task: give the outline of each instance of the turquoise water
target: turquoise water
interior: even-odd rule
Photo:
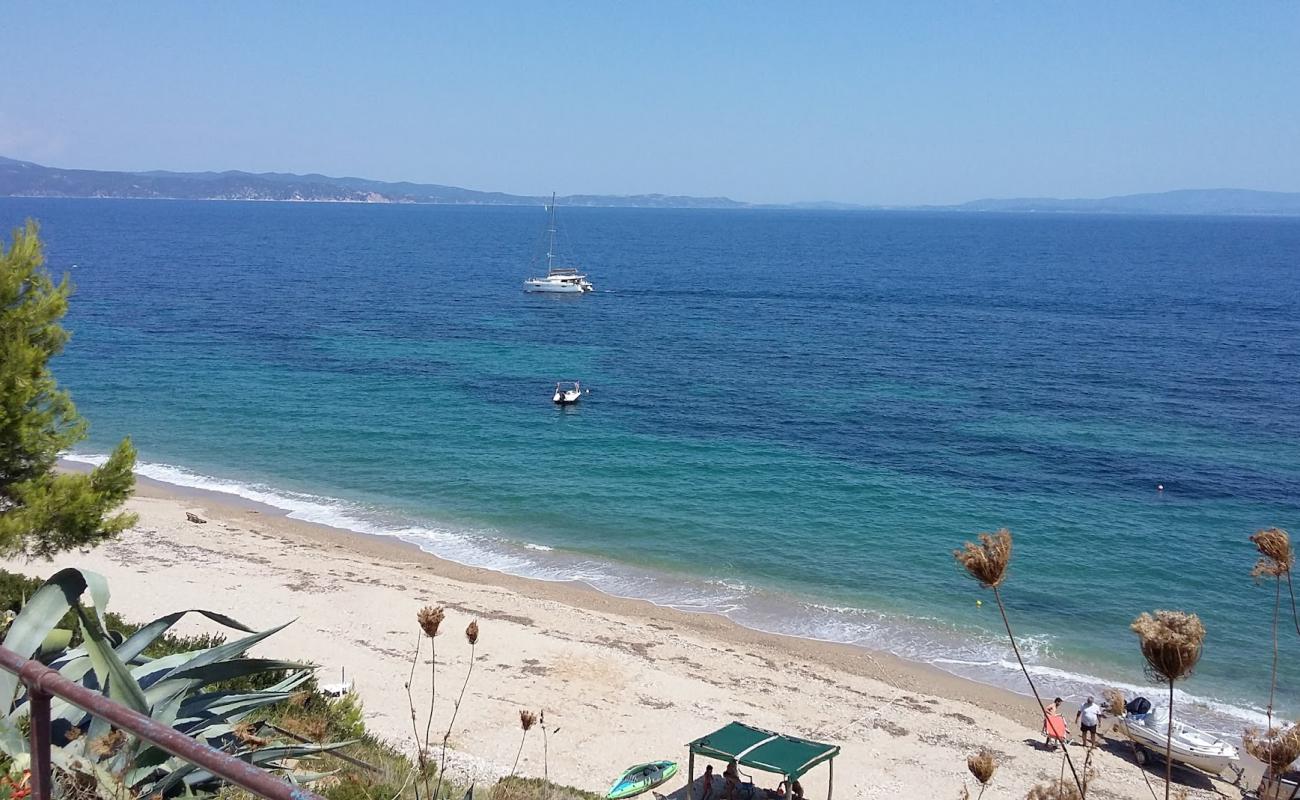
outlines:
[[[753,627],[886,649],[992,683],[1020,688],[989,597],[955,567],[950,551],[979,531],[1007,525],[1016,533],[1016,556],[1005,598],[1047,693],[1078,695],[1115,683],[1145,687],[1129,622],[1140,611],[1172,606],[1201,613],[1210,635],[1199,674],[1185,685],[1205,723],[1235,731],[1267,698],[1269,588],[1252,585],[1250,532],[1270,525],[1300,529],[1300,267],[1300,220],[565,209],[561,220],[599,292],[582,298],[527,296],[520,289],[545,214],[532,208],[0,199],[0,224],[40,218],[54,270],[70,270],[79,288],[68,321],[75,338],[55,369],[93,425],[76,457],[93,459],[126,433],[135,438],[146,475],[256,497],[308,519],[405,538],[448,558],[542,578],[584,580],[608,592],[727,615]],[[578,408],[553,408],[549,390],[557,379],[580,379],[594,391]],[[1296,712],[1297,660],[1285,659],[1281,698]]]

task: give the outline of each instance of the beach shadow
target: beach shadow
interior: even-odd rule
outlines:
[[[1145,765],[1140,765],[1135,759],[1134,747],[1128,740],[1099,737],[1098,748],[1126,761],[1136,769],[1144,771],[1151,783],[1163,782],[1165,777],[1165,766],[1162,754],[1158,754]],[[1230,781],[1175,762],[1171,777],[1174,783],[1185,787],[1224,794],[1219,785],[1233,785]]]
[[[684,785],[674,791],[655,795],[645,795],[647,800],[657,800],[657,797],[662,797],[666,800],[687,800],[687,787]],[[715,775],[714,789],[708,800],[719,800],[725,787],[725,781],[720,777]],[[701,800],[703,789],[703,779],[698,777],[694,784],[693,800]],[[761,792],[755,791],[754,800],[758,800],[761,796]],[[744,794],[738,794],[737,797],[743,800]]]

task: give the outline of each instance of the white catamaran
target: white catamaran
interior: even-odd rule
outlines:
[[[593,285],[574,267],[556,267],[556,214],[555,193],[549,207],[548,245],[546,254],[547,264],[547,275],[543,278],[530,278],[525,281],[525,291],[536,293],[554,293],[577,294],[593,291]]]

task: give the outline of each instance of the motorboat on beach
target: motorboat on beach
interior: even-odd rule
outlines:
[[[576,268],[556,266],[556,237],[557,231],[555,213],[555,197],[554,192],[548,209],[550,213],[549,224],[546,232],[549,238],[546,251],[547,273],[545,277],[537,278],[530,278],[525,281],[525,291],[531,293],[579,294],[593,291],[595,287]]]
[[[557,382],[555,386],[552,401],[558,405],[570,405],[578,402],[584,393],[579,381],[571,382]],[[585,390],[585,394],[591,391]]]
[[[1171,760],[1216,775],[1237,764],[1241,757],[1236,747],[1212,735],[1174,718],[1172,725],[1172,738],[1169,742]],[[1163,759],[1166,751],[1167,736],[1170,729],[1170,714],[1167,708],[1159,707],[1144,713],[1127,713],[1122,719],[1122,729],[1139,747],[1139,760],[1143,762],[1153,754]]]

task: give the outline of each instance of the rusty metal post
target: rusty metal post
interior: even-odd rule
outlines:
[[[34,800],[50,800],[52,775],[50,758],[51,736],[50,712],[51,708],[51,695],[34,688],[29,690],[30,718],[30,784]]]

